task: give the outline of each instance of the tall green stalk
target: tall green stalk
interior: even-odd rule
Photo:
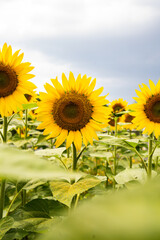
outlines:
[[[113,174],[116,175],[116,170],[117,156],[116,157],[117,153],[117,147],[115,144],[114,149],[114,156],[113,169]],[[114,118],[115,122],[115,137],[117,137],[117,127],[118,117],[116,117]]]
[[[70,148],[67,148],[67,158],[69,158],[70,154]]]
[[[129,159],[129,168],[132,168],[132,156],[130,156]],[[132,138],[132,131],[130,129],[129,132],[130,133],[129,136],[131,140]]]
[[[6,179],[2,179],[1,183],[1,187],[0,200],[0,220],[3,216],[3,211],[5,203],[5,187]],[[6,143],[7,141],[7,127],[8,129],[7,117],[4,117],[3,120],[3,143]]]
[[[7,130],[8,128],[7,117],[4,117],[3,120],[3,143],[6,143],[7,141]]]
[[[1,188],[0,203],[0,220],[3,216],[3,212],[5,201],[5,186],[6,180],[4,179],[2,179],[1,184]]]
[[[28,132],[27,128],[28,130],[28,111],[26,108],[25,113],[25,131],[24,135],[25,141],[27,138]],[[22,206],[24,206],[26,203],[26,190],[23,189],[21,193]],[[24,146],[25,149],[27,149],[27,142]]]
[[[24,138],[27,139],[28,129],[27,131],[28,125],[28,110],[26,108],[25,113],[25,131]]]
[[[155,171],[157,171],[158,167],[158,163],[159,157],[157,155],[155,163]]]
[[[73,151],[73,170],[75,171],[77,167],[77,153],[76,148],[74,144],[75,143],[72,143]]]
[[[115,144],[114,149],[114,154],[113,169],[113,175],[115,176],[116,175],[116,171],[117,159],[117,147]],[[118,118],[116,115],[114,119],[115,121],[115,134],[114,134],[116,138],[117,136],[117,126]],[[113,188],[115,188],[116,183],[114,178],[113,183]]]
[[[152,172],[152,154],[153,140],[153,133],[151,133],[148,139],[148,178],[151,178]]]

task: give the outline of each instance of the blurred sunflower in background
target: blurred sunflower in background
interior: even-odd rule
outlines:
[[[115,119],[113,118],[109,118],[108,124],[110,132],[111,131],[115,131]],[[117,125],[117,129],[118,131],[122,128],[121,127],[118,123]],[[117,123],[121,122],[120,121],[120,118],[118,118]]]
[[[119,117],[121,116],[120,112],[126,111],[127,104],[128,104],[126,100],[124,100],[121,98],[120,97],[117,101],[117,99],[111,102],[111,104],[109,106],[112,118],[113,117],[117,117],[115,116]]]
[[[28,103],[37,103],[38,99],[37,101],[37,95],[35,91],[33,91],[32,95],[26,94],[25,93],[26,100],[27,98]],[[29,116],[33,119],[36,119],[37,115],[36,110],[36,108],[33,109],[28,111]]]
[[[141,91],[137,90],[135,90],[138,96],[139,97],[134,97],[132,98],[138,102],[131,105],[130,104],[130,108],[135,112],[130,113],[135,117],[132,122],[137,126],[137,129],[144,129],[143,134],[147,133],[149,135],[154,132],[154,133],[157,139],[160,134],[160,79],[157,84],[156,86],[153,82],[154,81],[149,80],[150,89],[146,84],[139,85],[139,87]]]
[[[134,125],[132,121],[135,117],[130,114],[130,112],[125,114],[121,117],[121,122],[126,124],[121,126],[124,130],[125,129],[131,130],[136,129],[136,125],[135,124]],[[128,105],[126,110],[130,110],[130,105]]]
[[[35,91],[33,91],[29,94],[24,94],[25,98],[27,99],[28,103],[32,103],[38,101],[36,99],[37,95]]]
[[[85,74],[82,78],[80,74],[79,74],[76,80],[73,74],[74,73],[70,72],[68,80],[64,73],[62,75],[62,86],[58,81],[58,79],[51,79],[53,86],[47,83],[45,86],[47,93],[40,93],[40,97],[41,101],[38,103],[39,107],[37,111],[38,115],[38,120],[43,122],[39,125],[38,129],[44,129],[44,135],[49,134],[48,138],[53,138],[57,137],[55,144],[58,148],[66,139],[66,148],[70,147],[71,144],[74,143],[77,150],[80,150],[82,145],[82,138],[84,143],[86,147],[88,143],[93,144],[93,139],[99,140],[97,136],[96,131],[102,131],[102,128],[106,126],[108,121],[108,109],[105,105],[109,103],[105,96],[98,96],[103,92],[103,87],[96,90],[94,90],[96,83],[96,78],[91,81],[91,77],[88,78]]]
[[[6,42],[3,46],[2,51],[0,48],[0,113],[2,116],[9,116],[18,111],[18,107],[20,109],[22,108],[22,104],[27,104],[27,100],[23,94],[27,94],[32,95],[33,89],[37,88],[36,87],[33,83],[28,81],[30,79],[34,77],[36,75],[30,74],[29,73],[30,71],[34,69],[29,62],[22,63],[23,58],[24,54],[23,53],[19,55],[20,50],[16,51],[13,55],[12,52],[12,48],[11,46],[7,46]]]
[[[25,136],[25,126],[23,127],[18,127],[17,130],[17,134],[21,137],[19,138],[24,138]],[[27,132],[31,129],[27,128]],[[29,135],[30,134],[27,134],[27,138]]]

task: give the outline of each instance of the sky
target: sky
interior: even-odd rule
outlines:
[[[20,49],[24,54],[24,61],[30,61],[35,68],[33,72],[36,76],[32,81],[38,86],[37,91],[45,91],[43,86],[46,82],[51,83],[49,79],[57,77],[60,81],[63,71],[68,78],[70,70],[77,77],[79,73],[98,79],[97,80],[96,88],[103,86],[104,88],[103,94],[109,93],[107,98],[111,101],[115,99],[122,98],[130,103],[135,101],[131,98],[136,96],[135,89],[139,89],[138,85],[144,83],[149,85],[149,78],[156,84],[160,78],[160,0],[22,0],[0,0],[1,5],[0,24],[0,49],[6,41],[15,50]]]

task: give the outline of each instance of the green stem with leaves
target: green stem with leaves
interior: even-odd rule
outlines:
[[[3,216],[3,211],[5,203],[5,187],[6,179],[2,179],[1,184],[1,188],[0,203],[0,220]],[[3,136],[2,140],[3,138],[3,143],[6,143],[7,141],[7,127],[8,129],[7,117],[4,117],[3,120]]]
[[[0,203],[0,220],[3,216],[3,212],[5,201],[5,186],[6,180],[4,179],[2,179],[1,184],[1,188]]]
[[[80,195],[81,194],[77,194],[75,202],[74,209],[78,208],[77,207],[78,202]]]
[[[116,175],[116,171],[117,159],[117,147],[118,146],[114,145],[114,154],[113,169],[113,175],[115,176]],[[114,119],[115,121],[115,134],[114,134],[116,138],[117,136],[117,126],[118,118],[116,115]],[[116,183],[114,178],[113,183],[113,188],[115,188]]]
[[[3,120],[3,143],[6,143],[7,141],[7,130],[8,128],[7,117],[4,117]]]
[[[151,133],[148,139],[148,173],[147,171],[148,175],[148,178],[151,178],[152,172],[152,157],[153,153],[152,155],[153,140],[153,133]]]
[[[25,140],[27,139],[28,131],[28,109],[25,109],[25,132],[24,136]],[[22,190],[21,195],[22,202],[22,206],[24,206],[26,203],[26,190]],[[24,146],[25,149],[27,149],[27,142]]]
[[[28,129],[27,131],[28,127],[28,110],[26,108],[25,113],[25,133],[24,138],[27,139]]]
[[[116,157],[117,153],[117,147],[115,144],[114,149],[114,156],[113,169],[113,174],[116,175],[116,169],[117,155]],[[118,117],[116,117],[114,118],[115,122],[115,137],[117,137],[117,127]]]
[[[129,168],[132,168],[132,156],[129,156]],[[129,130],[129,138],[132,139],[132,132],[133,131]]]
[[[20,189],[20,191],[16,193],[11,202],[7,211],[6,217],[7,216],[8,216],[13,204],[19,195],[21,192],[22,194],[23,189],[24,188]]]
[[[77,153],[76,148],[74,143],[72,143],[72,148],[73,146],[72,150],[73,148],[73,170],[75,171],[77,167]]]
[[[69,158],[70,152],[70,148],[67,148],[67,158]]]
[[[159,157],[157,155],[155,163],[155,171],[157,171],[158,167],[158,161]]]

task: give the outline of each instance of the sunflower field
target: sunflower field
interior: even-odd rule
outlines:
[[[141,240],[160,239],[160,138],[160,81],[155,85],[150,79],[148,86],[144,84],[139,85],[140,90],[136,90],[137,97],[133,97],[133,104],[128,104],[122,97],[111,102],[103,94],[103,87],[96,89],[96,79],[79,74],[76,78],[72,72],[67,77],[63,72],[61,81],[56,78],[45,84],[45,92],[36,93],[36,85],[29,80],[35,77],[32,73],[33,68],[29,62],[23,62],[23,54],[18,50],[12,54],[12,48],[5,43],[0,51],[0,133],[1,137],[0,150],[0,240],[85,240],[121,240],[135,239]]]

